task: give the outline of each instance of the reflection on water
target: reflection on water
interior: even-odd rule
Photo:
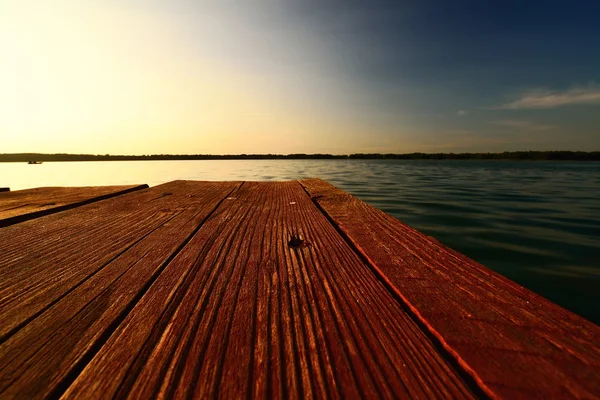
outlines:
[[[320,177],[424,232],[437,238],[449,246],[554,301],[600,324],[600,163],[502,162],[484,161],[316,160],[224,160],[220,161],[140,161],[118,162],[50,163],[39,165],[0,163],[0,187],[9,186],[14,190],[32,187],[59,185],[68,186],[146,183],[150,186],[177,179],[210,180],[288,180],[306,177]]]

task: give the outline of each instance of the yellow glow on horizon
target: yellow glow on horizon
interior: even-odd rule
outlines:
[[[16,0],[0,3],[0,152],[57,152],[111,154],[187,153],[271,153],[320,152],[343,153],[361,149],[377,151],[378,143],[370,127],[360,126],[352,115],[333,116],[327,109],[311,112],[313,100],[304,93],[298,97],[290,88],[309,87],[308,96],[327,94],[327,88],[319,87],[320,77],[317,69],[314,82],[308,83],[291,73],[278,81],[269,79],[269,71],[254,72],[251,65],[238,65],[226,54],[221,57],[220,47],[232,43],[253,43],[265,39],[264,32],[241,26],[235,19],[215,37],[208,30],[191,44],[183,36],[180,17],[148,7],[128,7],[113,1],[93,2],[73,0]],[[335,107],[334,101],[317,99],[328,106]],[[256,35],[247,39],[248,32]],[[303,42],[295,43],[301,49]]]
[[[238,132],[253,136],[252,141],[269,134],[277,127],[287,127],[294,131],[295,122],[267,101],[264,88],[255,87],[239,74],[230,71],[231,67],[193,56],[179,45],[173,26],[156,16],[89,2],[63,1],[42,3],[29,4],[16,2],[2,6],[0,21],[0,45],[3,61],[0,71],[0,129],[2,140],[1,152],[19,151],[121,153],[176,152],[222,152],[226,150],[246,141]]]

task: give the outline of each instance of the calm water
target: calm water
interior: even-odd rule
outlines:
[[[105,185],[143,183],[154,185],[177,179],[212,180],[287,180],[308,177],[320,177],[424,232],[437,238],[446,244],[538,293],[600,324],[600,163],[500,162],[454,161],[286,160],[241,161],[152,161],[23,164],[0,163],[0,187],[7,186],[14,190],[33,187],[59,185]]]

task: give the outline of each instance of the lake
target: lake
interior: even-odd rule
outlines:
[[[289,180],[310,177],[322,178],[427,234],[435,237],[447,245],[551,300],[595,322],[600,325],[600,163],[542,162],[360,160],[210,160],[204,161],[152,161],[45,163],[41,165],[28,165],[24,163],[0,163],[0,187],[9,187],[13,190],[43,186],[78,186],[147,183],[151,186],[177,179],[206,180]]]

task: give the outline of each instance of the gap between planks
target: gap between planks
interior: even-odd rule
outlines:
[[[347,234],[324,209],[319,203],[315,197],[311,195],[307,188],[301,184],[302,188],[316,207],[325,217],[347,244],[357,255],[376,277],[386,288],[394,298],[402,307],[415,323],[431,341],[437,349],[461,376],[478,398],[497,398],[497,396],[488,388],[475,371],[458,356],[454,349],[448,345],[442,336],[432,328],[428,321],[420,315],[420,314],[394,286],[385,275],[369,257],[364,252],[359,249],[351,238]]]
[[[42,375],[29,375],[31,378],[24,378],[20,391],[17,387],[16,392],[14,388],[11,392],[4,392],[4,396],[18,397],[22,396],[27,397],[32,397],[36,392],[39,397],[44,393],[45,393],[44,397],[47,397],[49,392],[45,390],[47,389],[51,392],[58,393],[63,389],[66,383],[68,386],[69,379],[74,379],[77,374],[77,368],[80,368],[86,362],[87,358],[91,358],[96,350],[100,348],[116,328],[122,318],[127,315],[129,311],[143,295],[147,289],[160,274],[164,268],[180,251],[194,234],[196,232],[201,228],[204,223],[218,207],[220,203],[224,201],[240,184],[233,183],[223,184],[209,184],[213,186],[212,190],[215,191],[215,186],[222,186],[222,188],[215,192],[218,195],[220,191],[221,194],[217,201],[213,203],[212,209],[207,213],[203,213],[204,206],[196,211],[191,207],[188,217],[178,224],[180,225],[183,223],[186,225],[194,224],[191,233],[186,237],[188,238],[181,241],[177,241],[176,248],[155,271],[148,281],[141,288],[134,297],[130,298],[128,303],[126,303],[118,316],[114,317],[112,321],[108,321],[109,323],[108,327],[104,327],[102,332],[98,333],[96,337],[91,336],[91,347],[87,349],[84,349],[84,352],[79,351],[77,357],[79,357],[79,362],[75,357],[75,370],[66,376],[55,376],[55,378],[46,376],[44,379],[44,367],[45,369],[44,362],[35,362],[30,365],[28,370],[21,371],[21,375],[36,371],[36,367],[39,373],[41,367]],[[56,311],[59,304],[68,313],[70,309],[74,306],[73,302],[78,303],[82,298],[85,303],[85,294],[91,290],[91,287],[84,288],[83,285],[90,286],[87,284],[93,282],[96,274],[104,273],[108,266],[116,263],[109,262],[102,264],[96,271],[92,271],[90,275],[86,275],[86,277],[73,287],[67,291],[68,292],[55,301],[51,305],[46,307],[39,313],[42,316],[38,319],[34,319],[32,325],[39,325],[32,331],[31,326],[27,326],[27,328],[30,332],[28,333],[24,330],[16,332],[22,339],[15,336],[14,339],[8,338],[13,344],[12,349],[17,350],[21,349],[27,352],[30,348],[38,343],[26,339],[33,334],[35,338],[36,332],[41,332],[41,338],[48,342],[42,345],[44,346],[35,352],[36,356],[41,355],[46,352],[50,358],[50,363],[56,362],[56,352],[52,356],[52,348],[58,349],[58,354],[61,354],[60,349],[60,343],[69,341],[60,337],[65,335],[53,335],[51,336],[43,333],[44,329],[47,329],[49,323],[56,325],[56,317],[61,318],[60,311],[57,315]],[[189,197],[199,196],[201,202],[210,206],[211,198],[214,198],[215,194],[208,194],[207,197],[198,190],[194,193],[188,195],[189,191],[185,191],[185,185],[179,191],[181,192],[183,189],[183,193],[179,193],[180,202],[185,202],[189,203],[193,200]],[[7,373],[6,368],[13,369],[19,367],[10,362],[3,362],[4,365],[0,368],[3,372],[0,374],[2,386],[7,389],[6,385],[10,385],[12,384],[5,379],[15,374],[13,373]],[[168,229],[174,230],[171,228],[166,228],[170,220],[182,214],[182,212],[178,212],[167,220],[163,219],[160,225],[157,227],[152,228],[152,230],[144,235],[145,237],[151,234],[159,228],[165,230],[165,234],[169,237],[174,234],[174,232],[168,233]],[[45,226],[54,223],[60,222],[62,218],[67,218],[67,214],[71,216],[71,221],[78,221],[78,215],[72,212],[65,214],[52,216],[53,221],[46,221]],[[13,356],[10,356],[11,352],[11,347],[9,342],[6,345],[0,346],[0,356],[6,361],[6,357],[13,358],[19,355],[12,352]],[[136,194],[131,194],[127,199],[127,204],[133,202],[131,196],[137,196],[138,199],[153,194],[152,190]],[[27,228],[31,228],[34,221],[30,221],[30,223],[22,225],[14,225],[12,231],[19,230],[23,230],[27,233]],[[163,208],[165,203],[168,199],[164,200],[163,205],[159,204],[155,206],[152,198],[148,200],[147,204],[151,204],[159,210]],[[133,270],[127,266],[127,270],[112,280],[116,283],[126,273],[127,273]],[[145,258],[148,253],[155,250],[157,246],[152,246],[151,248],[146,250],[140,258],[140,260]],[[99,206],[95,205],[90,205],[84,209],[89,211],[90,207],[97,210]],[[57,371],[55,370],[60,370],[58,363],[50,374],[51,375]],[[110,205],[115,207],[119,207],[119,203],[112,201]],[[137,201],[133,201],[135,203],[128,207],[133,210],[137,205]],[[42,386],[48,386],[48,388],[44,387],[40,387],[40,380],[47,383]],[[128,249],[134,246],[142,240],[138,239],[133,245],[127,247]],[[193,222],[198,217],[202,217],[202,220],[198,222]],[[96,297],[92,297],[88,305],[95,301]],[[75,327],[78,326],[72,324],[70,320],[65,322]],[[71,317],[77,319],[80,312]],[[50,314],[55,313],[54,318],[47,315]],[[175,228],[180,231],[184,227],[183,225],[179,228]],[[162,190],[159,186],[154,192]],[[38,384],[32,386],[30,382],[35,382]],[[65,332],[67,336],[72,335],[71,333]],[[56,303],[60,303],[55,307],[51,307]],[[108,286],[102,293],[103,293],[110,288]],[[26,242],[28,235],[23,238]],[[85,230],[83,234],[87,234],[88,230]],[[112,260],[119,258],[116,255]],[[102,280],[96,283],[102,284]],[[26,356],[28,360],[32,356]],[[122,205],[125,200],[124,200],[120,201]],[[177,182],[171,184],[172,187]],[[226,189],[228,185],[231,189]],[[185,222],[188,218],[190,222]],[[97,212],[92,210],[95,215]],[[107,203],[105,207],[110,206]],[[87,306],[84,306],[83,312]],[[205,201],[201,199],[205,197]],[[205,214],[203,218],[201,214]],[[48,313],[44,313],[44,311],[48,311]],[[17,375],[14,379],[18,379]],[[169,185],[164,186],[169,188]],[[155,257],[151,259],[153,260],[157,257]],[[58,330],[63,329],[59,327]],[[71,365],[69,369],[73,368]],[[25,390],[24,394],[22,390]],[[92,354],[89,353],[91,350]],[[133,273],[135,274],[135,269]],[[54,344],[50,346],[53,342]]]
[[[488,269],[393,218],[323,181],[316,179],[300,181],[311,197],[335,223],[388,284],[405,302],[456,359],[496,396],[511,398],[545,394],[546,397],[592,397],[600,393],[599,359],[600,328]]]
[[[35,200],[39,201],[44,199],[38,197],[34,200],[34,204],[20,204],[13,207],[0,209],[0,228],[12,225],[33,219],[72,209],[96,202],[127,194],[136,191],[149,188],[146,183],[141,185],[128,186],[121,188],[115,187],[63,188],[56,188],[58,189],[80,191],[82,193],[73,193],[74,196],[81,195],[82,199],[75,199],[70,203],[68,199],[64,204],[47,203],[35,204]],[[18,199],[21,194],[25,196],[35,190],[45,190],[49,191],[54,188],[46,188],[28,189],[21,191],[16,191],[10,192],[7,187],[7,196]],[[110,189],[113,188],[117,190],[110,192],[96,195],[86,196],[85,189],[96,190]],[[0,200],[7,201],[5,195]],[[15,213],[16,208],[21,211]],[[48,199],[49,202],[54,199]],[[6,214],[11,216],[2,216]]]
[[[209,213],[189,235],[184,240],[176,249],[161,265],[154,273],[147,282],[115,320],[92,347],[80,360],[66,376],[58,384],[54,390],[50,392],[48,398],[60,398],[68,389],[81,373],[86,366],[102,348],[124,320],[147,292],[167,266],[173,261],[198,232],[206,222],[216,211],[225,200],[246,182],[242,182],[240,185],[233,189],[221,199]],[[159,196],[164,198],[164,195]]]
[[[75,380],[76,387],[69,385],[67,381],[61,388],[67,387],[67,392],[63,393],[68,396],[77,396],[83,393],[91,394],[87,390],[92,389],[89,385],[88,379],[92,379],[93,382],[101,382],[97,379],[92,378],[94,377],[98,378],[97,373],[100,373],[100,377],[104,376],[105,381],[106,377],[102,371],[108,371],[105,369],[107,365],[104,360],[108,357],[109,359],[116,357],[120,360],[119,362],[122,367],[124,361],[118,354],[123,352],[122,356],[126,356],[131,350],[131,343],[128,342],[132,339],[131,333],[136,332],[139,334],[139,330],[142,325],[150,323],[148,320],[154,318],[154,319],[159,318],[156,322],[152,322],[150,327],[148,328],[152,330],[157,329],[161,332],[163,328],[159,328],[161,326],[165,327],[173,325],[168,324],[170,319],[165,320],[165,322],[161,323],[162,317],[168,308],[171,307],[169,304],[175,304],[175,310],[183,319],[183,321],[187,321],[190,317],[187,313],[184,312],[180,313],[179,308],[182,306],[178,303],[182,300],[180,299],[185,299],[189,300],[191,298],[187,295],[184,297],[181,297],[189,290],[184,288],[182,294],[172,297],[170,296],[175,296],[175,294],[169,296],[168,298],[173,299],[165,306],[165,310],[160,316],[156,315],[157,316],[151,315],[156,312],[153,308],[151,313],[144,316],[140,313],[143,309],[143,303],[147,302],[151,300],[151,296],[145,296],[136,304],[127,317],[127,324],[121,323],[117,328],[118,332],[110,336],[110,338],[106,342],[99,346],[99,352],[92,359],[94,366],[91,362],[85,366],[82,375],[78,375]],[[140,368],[143,370],[144,365],[147,365],[145,361],[150,354],[151,353],[145,354],[147,353],[143,352],[139,353],[139,357],[143,357],[140,359],[131,359],[128,361],[132,367],[127,368],[129,371],[125,377],[126,380],[134,380],[123,386],[117,381],[120,378],[116,378],[113,373],[110,382],[104,382],[104,384],[109,384],[109,387],[105,387],[103,390],[103,393],[109,393],[105,391],[110,387],[114,388],[111,390],[117,390],[117,392],[110,392],[113,393],[118,393],[120,397],[122,395],[126,395],[129,390],[132,390],[132,385],[138,385],[150,382],[162,382],[162,380],[151,379],[135,380],[135,376],[130,372],[134,372]],[[231,229],[229,234],[218,240],[228,240],[229,245],[228,249],[233,243],[237,243],[234,249],[237,255],[240,251],[244,252],[248,252],[257,251],[252,246],[248,247],[248,244],[241,243],[235,242],[236,234],[241,227],[245,225],[245,229],[252,229],[256,230],[256,223],[253,228],[249,228],[252,224],[254,220],[254,217],[249,215],[242,214],[246,216],[240,223],[227,219],[227,214],[221,217],[225,218],[222,222],[216,221],[218,228],[220,225],[227,224],[231,227],[226,229]],[[236,269],[232,266],[230,264],[229,268],[234,268],[231,270],[231,274],[235,273],[237,277],[235,278],[238,283],[236,284],[237,290],[235,290],[233,294],[226,291],[227,286],[223,286],[219,289],[223,296],[236,296],[229,301],[233,301],[233,305],[227,307],[233,307],[231,312],[232,312],[231,318],[225,327],[225,328],[229,333],[232,328],[231,324],[234,322],[234,318],[240,318],[240,315],[246,315],[246,313],[239,314],[240,311],[237,308],[238,300],[238,296],[245,296],[241,293],[245,290],[250,290],[244,285],[248,285],[243,282],[246,282],[245,270],[241,271]],[[292,281],[297,283],[294,285],[299,285],[298,280],[301,282],[311,282],[308,276],[296,275],[301,273],[301,269],[297,263],[301,261],[297,260],[294,262],[295,258],[290,259],[285,255],[292,251],[284,247],[286,246],[281,247],[283,243],[287,243],[289,236],[287,231],[283,231],[277,234],[276,241],[278,244],[280,251],[283,251],[282,255],[286,261],[284,262],[290,269],[288,262],[294,263],[295,267],[287,272],[282,272],[283,276],[287,276],[284,274],[291,274],[287,279],[291,280],[287,283],[292,286]],[[289,335],[284,336],[288,349],[292,350],[299,346],[299,343],[307,340],[306,335],[305,327],[302,325],[299,326],[294,324],[290,325],[292,322],[288,320],[287,325],[284,324],[280,329],[284,329],[286,325],[291,330]],[[302,312],[301,304],[297,303],[300,301],[296,296],[288,298],[288,300],[281,300],[283,299],[278,297],[279,301],[286,301],[290,310],[291,314],[284,313],[280,314],[280,317],[293,318],[294,309],[297,312]],[[149,336],[145,339],[143,337],[139,339],[141,340],[138,344],[142,347],[139,349],[143,349],[149,346],[149,347],[146,351],[152,352],[159,351],[155,348],[155,344],[161,344],[163,343],[162,339],[160,342],[156,343],[157,337],[151,340],[152,333],[148,333]],[[178,260],[184,259],[191,256],[190,251],[194,252],[191,247],[184,253],[184,249],[181,249],[174,257],[171,263],[167,267],[172,269],[176,267],[175,263],[183,261]],[[291,375],[288,375],[288,380],[295,376],[296,385],[300,385],[300,381],[301,383],[306,378],[304,374],[308,372],[297,367],[294,369],[292,369]],[[209,248],[208,247],[207,251],[218,251],[218,253],[213,253],[215,258],[224,257],[227,259],[232,256],[235,261],[236,256],[228,252],[221,254],[223,246],[213,246]],[[371,285],[376,285],[375,282],[377,281],[370,270],[363,265],[357,270],[362,276],[366,276],[371,277],[367,279],[372,279]],[[236,358],[237,356],[236,352],[230,353],[227,349],[223,349],[223,352],[218,352],[212,356],[215,357],[226,357],[226,355],[228,360],[232,357]],[[266,210],[263,209],[263,202],[259,201],[253,209],[255,214],[258,213],[257,216],[263,215],[259,213],[269,212],[270,207]],[[389,382],[385,384],[379,383],[383,386],[379,387],[375,385],[372,390],[378,389],[376,390],[390,390],[390,388],[384,389],[388,385],[399,385],[402,381],[395,380],[395,382]],[[370,373],[368,373],[369,369],[368,368],[361,373],[354,377],[359,381],[366,379],[366,380],[373,379],[373,377],[369,378]],[[293,389],[295,388],[302,387],[306,388],[303,390],[307,390],[314,384],[306,383],[302,386],[291,386],[286,390],[290,390],[292,394],[293,393],[300,394],[304,392],[296,392],[297,389]],[[164,283],[158,286],[158,281],[155,281],[155,284],[151,286],[150,290],[152,290],[156,293],[157,290],[161,290],[166,287]],[[345,304],[350,300],[346,299],[342,296],[343,290],[335,296],[338,296],[336,301]],[[222,373],[223,365],[221,360],[221,363],[216,364],[218,370],[210,370],[218,376]],[[311,356],[315,356],[315,354],[312,354],[305,349],[304,352],[297,355],[299,357],[310,358]],[[199,233],[204,232],[203,234],[211,233],[200,230],[192,240],[196,241],[200,241],[205,240],[199,236]],[[324,222],[332,229],[331,225],[325,218],[319,210],[315,208],[316,213],[320,214],[325,221]],[[160,275],[160,279],[163,281],[169,277],[164,270]],[[258,265],[254,265],[255,273],[265,273]],[[388,294],[383,296],[391,296],[387,289],[381,288],[379,292],[382,296],[384,292]],[[208,351],[209,353],[217,351],[213,346],[208,346],[204,351]],[[186,284],[188,289],[193,282],[186,283],[188,278],[186,277],[182,277],[183,281],[180,281]],[[382,307],[383,310],[388,307],[395,307],[390,304],[379,304],[378,307]],[[224,312],[222,307],[218,306],[215,310],[215,313],[219,313]],[[187,373],[195,374],[195,368],[187,366],[187,364],[179,364],[193,369]],[[378,334],[389,335],[393,332],[389,332],[380,330]],[[299,191],[304,197],[305,193],[301,188],[300,185],[296,183]],[[249,378],[256,373],[250,368],[250,375],[248,379],[250,379],[248,382],[253,381]],[[333,284],[332,276],[331,276],[325,280],[328,281],[330,285]],[[311,206],[315,207],[307,196],[304,201],[308,202]],[[324,296],[324,292],[322,293],[319,291],[312,294],[314,295]],[[214,318],[210,319],[214,321],[222,321],[219,317],[215,320],[217,314],[214,314]],[[370,328],[370,324],[363,325],[363,329],[367,329],[368,332]],[[353,261],[349,264],[354,264],[354,268],[358,268],[357,261]],[[225,281],[221,281],[221,285],[229,283],[229,279],[225,279]],[[200,279],[194,274],[188,279]],[[335,285],[329,290],[339,291],[340,289],[335,287]],[[191,350],[195,348],[193,347],[184,352],[180,354],[187,354]],[[166,341],[168,337],[172,339],[172,335],[168,335],[163,337]],[[241,327],[238,320],[238,322],[236,325],[236,329],[240,329]],[[358,255],[352,250],[353,257],[358,258]],[[169,391],[178,389],[174,388],[169,389],[167,386],[168,393],[174,393]],[[293,360],[296,362],[300,362],[298,358],[294,356]],[[229,373],[233,372],[232,371],[231,367],[225,370]],[[338,235],[334,235],[340,239],[334,239],[342,241],[344,240]],[[352,340],[359,340],[359,342],[366,339],[356,339],[360,337],[359,336]],[[176,374],[173,378],[177,379],[181,372]],[[418,382],[405,382],[408,384],[418,384]],[[347,284],[356,285],[356,283],[349,283],[353,281],[351,280],[346,283]],[[192,357],[191,361],[198,360],[198,357]],[[253,330],[251,335],[254,337],[257,333]],[[347,383],[356,385],[358,383],[352,381]],[[279,232],[275,225],[273,231],[275,232]],[[336,253],[336,248],[334,245],[332,252]],[[62,390],[52,394],[62,394]],[[429,376],[428,379],[431,378],[431,379],[436,378],[435,374],[434,376]],[[420,335],[423,333],[416,333],[420,331],[415,331],[415,335]],[[282,390],[286,388],[287,383],[282,386]],[[306,296],[308,292],[305,292],[304,295],[297,293],[301,296]],[[261,232],[257,232],[258,237],[261,237]],[[177,293],[181,291],[177,288],[172,289],[177,291]],[[188,274],[191,274],[191,270],[188,268]],[[395,329],[400,329],[395,327],[391,330],[395,332]],[[130,369],[134,366],[132,365],[138,365],[132,370]],[[122,374],[127,371],[124,370],[119,372]],[[160,372],[155,370],[151,372],[153,373]],[[293,356],[294,352],[287,354]],[[225,227],[223,226],[218,229],[225,229]],[[243,263],[247,268],[248,263]],[[167,357],[166,360],[172,359],[171,357]],[[268,220],[269,216],[263,216]],[[142,307],[142,309],[138,310],[135,308],[140,308],[138,307]],[[216,273],[216,269],[214,272],[210,272],[211,274]],[[317,389],[316,387],[313,387],[313,391]],[[328,332],[323,332],[320,334],[325,334]],[[213,329],[211,327],[208,332],[209,332]],[[214,247],[219,247],[219,249],[215,249]],[[144,313],[147,313],[151,310],[148,310]],[[288,341],[292,339],[293,343]],[[185,379],[184,382],[190,381]],[[217,238],[221,238],[220,234]],[[343,268],[342,264],[339,268]],[[332,274],[331,270],[328,274]],[[257,290],[261,289],[257,286]],[[208,297],[206,301],[210,301]],[[398,324],[402,321],[398,320]],[[371,365],[371,367],[375,367],[375,365]],[[413,368],[417,368],[416,364]],[[292,366],[288,366],[285,368],[289,368]],[[341,373],[340,371],[336,371],[337,373]],[[195,382],[192,378],[191,382]],[[380,396],[383,392],[379,392]],[[247,257],[250,257],[249,252]],[[170,318],[170,317],[167,313],[167,317]],[[134,324],[133,320],[137,321]],[[395,336],[399,333],[394,333]],[[456,381],[451,383],[456,384]],[[264,234],[262,234],[264,241]],[[159,325],[161,324],[166,324],[167,325]],[[208,333],[204,330],[205,334]],[[131,379],[127,378],[128,375]],[[286,392],[279,392],[282,393],[288,393]],[[314,245],[318,245],[316,242]],[[239,247],[241,246],[247,246],[245,247]],[[378,285],[381,285],[380,281]],[[323,319],[323,316],[319,317]],[[352,329],[358,329],[357,327]],[[226,358],[222,358],[223,361]],[[332,386],[331,390],[334,390]],[[192,391],[195,388],[191,388]],[[156,299],[155,295],[153,298]],[[381,376],[378,377],[380,380]],[[306,260],[302,262],[307,262]],[[268,266],[263,266],[264,268]],[[211,293],[213,291],[211,288]],[[356,310],[352,312],[357,312]],[[373,323],[375,321],[370,321]],[[370,362],[375,362],[374,360]],[[322,366],[318,368],[323,368]],[[212,390],[217,390],[213,388]],[[215,215],[213,211],[213,215]],[[246,287],[246,289],[242,288]],[[213,385],[217,383],[213,383]],[[340,389],[338,386],[338,390]],[[124,390],[124,392],[120,391]],[[400,306],[399,304],[396,305]],[[223,323],[225,322],[218,322]]]
[[[222,203],[236,189],[234,188],[229,194],[224,196],[217,205],[175,251],[169,257],[153,275],[134,299],[129,302],[117,319],[110,326],[83,357],[76,366],[59,384],[51,393],[52,396],[61,396],[77,378],[79,374],[102,348],[132,310],[170,263],[180,255],[182,251],[204,225],[207,220],[211,218]],[[390,286],[389,282],[386,282],[385,277],[378,273],[374,265],[361,253],[347,236],[341,232],[339,227],[310,195],[303,187],[304,193],[333,227],[345,242],[369,269],[367,270],[379,281],[413,321],[433,343],[442,355],[447,358],[447,351],[440,351],[440,343],[431,337],[431,332],[423,328],[422,323],[402,298],[398,298],[398,294]],[[466,374],[461,365],[453,364],[453,369],[460,374],[462,378],[466,380],[471,389],[477,393],[480,388],[477,383],[469,380],[470,375]],[[447,361],[452,362],[455,358],[451,357]],[[160,199],[164,194],[155,199]],[[287,241],[288,238],[281,238]],[[99,268],[104,268],[106,264]],[[300,376],[295,379],[300,380]]]

